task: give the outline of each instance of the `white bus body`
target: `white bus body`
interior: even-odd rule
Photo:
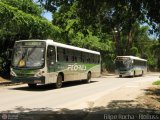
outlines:
[[[143,76],[147,71],[147,60],[139,58],[140,57],[130,56],[117,56],[116,61],[115,59],[116,68],[115,72],[120,76],[118,77],[127,76],[136,76],[140,75]]]
[[[62,86],[62,82],[80,80],[87,79],[88,82],[90,82],[91,77],[96,77],[100,76],[100,53],[98,52],[86,49],[73,46],[55,42],[52,40],[22,40],[15,42],[15,43],[12,60],[11,71],[12,81],[17,82],[21,82],[28,83],[29,86],[36,86],[36,84],[45,84],[56,83],[56,87],[59,88]]]

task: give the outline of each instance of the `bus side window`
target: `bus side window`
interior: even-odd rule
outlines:
[[[93,57],[92,62],[95,63],[96,61],[96,55],[93,55]]]
[[[87,53],[85,53],[85,63],[89,63],[89,54]]]
[[[55,47],[53,46],[48,46],[47,55],[47,62],[48,66],[53,66],[56,59],[55,58]]]
[[[90,53],[87,53],[87,62],[90,63],[91,61],[91,57],[90,59],[91,55]]]
[[[83,62],[84,62],[83,59],[83,52],[81,52],[80,55],[80,61]]]
[[[90,54],[90,63],[94,64],[93,63],[93,61],[94,57],[93,54]]]
[[[78,52],[76,50],[72,50],[72,61],[77,62]]]
[[[80,62],[81,62],[81,52],[80,51],[76,51],[77,61]]]
[[[82,52],[82,57],[81,55],[82,59],[82,62],[85,63],[86,61],[86,53],[84,52]]]
[[[69,61],[69,59],[68,55],[65,55],[65,60],[68,61]]]
[[[97,55],[93,55],[95,56],[94,58],[94,62],[96,65],[97,61]]]
[[[58,61],[65,61],[64,58],[64,51],[63,53],[64,49],[59,47],[57,49],[57,57]]]
[[[97,63],[100,63],[100,55],[97,55]]]
[[[67,62],[67,58],[69,62],[72,62],[72,50],[68,49],[66,49],[66,56],[67,56],[66,60]]]

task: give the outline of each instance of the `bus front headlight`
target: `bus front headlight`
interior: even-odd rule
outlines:
[[[44,75],[43,74],[46,72],[39,70],[35,75],[35,77],[39,77]]]

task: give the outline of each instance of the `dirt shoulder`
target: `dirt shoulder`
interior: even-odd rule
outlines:
[[[10,81],[1,77],[0,78],[0,84],[10,82]]]
[[[113,92],[113,93],[107,96],[105,96],[102,98],[101,98],[94,102],[94,107],[100,107],[98,106],[105,107],[108,109],[112,107],[117,107],[115,108],[124,107],[122,108],[131,106],[129,105],[136,106],[136,107],[139,106],[146,108],[157,110],[160,110],[160,86],[156,85],[151,85],[150,87],[144,88],[140,90],[134,88],[138,87],[136,86],[126,86],[130,88],[130,89],[125,88],[121,89],[118,89],[117,92]]]
[[[87,116],[87,120],[93,119],[93,118],[97,119],[99,118],[103,118],[107,120],[111,120],[111,119],[115,120],[120,119],[124,119],[143,120],[141,119],[150,120],[159,120],[160,118],[160,85],[151,85],[151,83],[147,83],[143,84],[141,83],[137,83],[137,85],[131,86],[133,85],[128,85],[121,88],[111,94],[104,96],[96,101],[90,105],[90,109],[88,109],[92,112]]]
[[[155,110],[160,110],[160,85],[153,85],[151,86],[146,89],[145,90],[145,94],[144,95],[137,98],[137,100],[139,103],[140,104],[145,107],[147,108],[151,108]]]

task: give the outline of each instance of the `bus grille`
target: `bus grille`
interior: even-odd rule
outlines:
[[[18,77],[34,77],[34,74],[17,74]]]

